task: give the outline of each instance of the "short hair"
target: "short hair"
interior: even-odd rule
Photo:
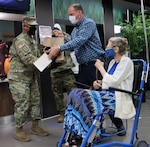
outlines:
[[[118,46],[119,48],[119,54],[122,54],[120,55],[126,54],[128,43],[128,42],[127,38],[119,37],[112,37],[108,40],[112,42],[112,47]]]
[[[76,10],[81,10],[83,14],[84,12],[82,5],[78,3],[76,3],[69,6],[72,7]]]

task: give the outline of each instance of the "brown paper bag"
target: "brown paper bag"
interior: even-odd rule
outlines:
[[[45,37],[44,39],[43,46],[48,47],[56,47],[64,44],[64,38],[62,37]],[[57,57],[55,61],[57,63],[65,63],[66,61],[65,60],[65,56],[64,52],[60,52],[60,53]]]

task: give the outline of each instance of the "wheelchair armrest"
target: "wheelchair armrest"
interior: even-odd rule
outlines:
[[[133,92],[126,90],[113,87],[109,87],[109,90],[113,90],[126,93],[133,95],[135,95],[139,96],[139,94],[140,96],[139,91],[135,92]]]
[[[127,93],[133,95],[139,96],[140,94],[139,95],[139,90],[136,92],[134,92],[126,90],[113,87],[109,87],[108,90],[113,90],[122,92]],[[86,87],[87,89],[92,88],[90,86],[76,81],[74,83],[78,85]]]

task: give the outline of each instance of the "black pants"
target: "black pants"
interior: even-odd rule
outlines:
[[[121,119],[119,118],[114,118],[114,114],[109,114],[109,116],[114,125],[118,128],[121,128],[123,125],[123,123]]]
[[[96,68],[94,64],[95,64],[95,61],[92,61],[87,63],[81,64],[79,66],[79,73],[77,77],[77,82],[79,82],[83,84],[88,85],[90,87],[94,86],[93,85],[93,82],[98,79],[101,80],[102,78],[102,77],[99,71],[98,72],[98,76],[97,78],[96,76]],[[88,88],[82,85],[77,85],[78,88]]]

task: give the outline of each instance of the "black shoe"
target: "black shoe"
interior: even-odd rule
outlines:
[[[75,135],[70,135],[69,139],[68,140],[69,145],[72,145],[70,146],[75,145],[80,146],[82,142],[82,137],[81,137],[78,135],[77,135],[73,134]]]
[[[121,136],[125,136],[126,134],[126,130],[124,126],[123,125],[119,128],[117,128],[118,132],[118,134],[116,135]],[[120,132],[120,133],[119,134],[119,132]]]

